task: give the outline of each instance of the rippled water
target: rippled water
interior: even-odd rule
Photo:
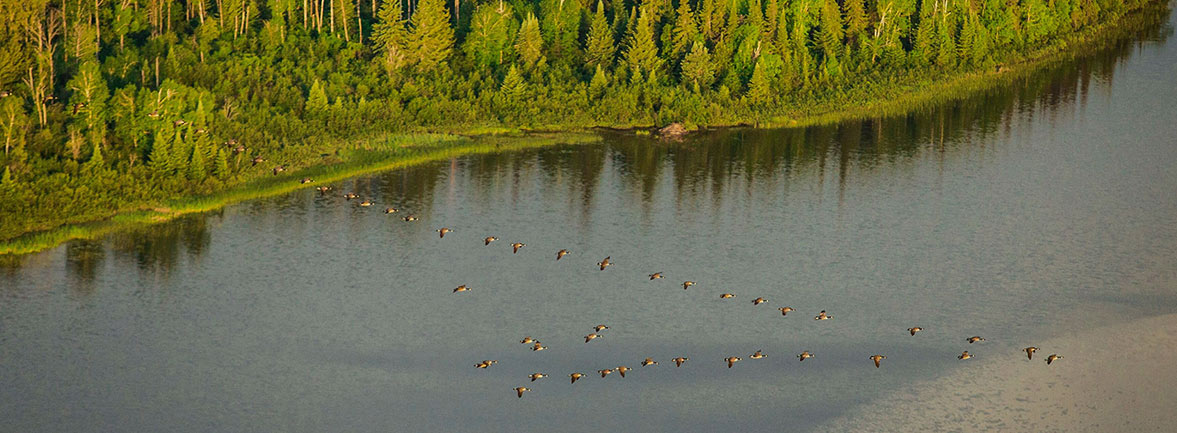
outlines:
[[[376,203],[372,208],[306,190],[7,261],[0,271],[0,417],[4,431],[521,431],[805,429],[877,398],[894,386],[962,372],[955,356],[967,348],[982,357],[1013,351],[1045,338],[1140,317],[1177,312],[1177,47],[1167,39],[1172,20],[1140,33],[1138,38],[970,99],[900,117],[791,130],[724,130],[672,144],[617,134],[601,143],[461,158],[342,182],[334,192],[354,191]],[[413,224],[380,212],[387,205],[421,216]],[[620,365],[636,369],[625,378],[593,374]],[[612,327],[587,345],[582,338],[599,322]],[[517,341],[534,336],[550,349],[535,353]],[[867,358],[876,352],[889,356],[879,370]],[[990,341],[970,347],[964,337],[983,334]],[[484,358],[501,361],[487,370],[472,367]],[[600,272],[595,264],[608,255],[616,265]],[[728,370],[722,358],[735,355],[745,359]],[[829,310],[835,320],[813,321],[818,310]],[[647,355],[661,361],[655,368],[638,366]],[[532,384],[525,376],[535,371],[551,375]],[[794,357],[805,349],[818,355],[802,363]],[[787,305],[799,310],[784,318],[775,308]],[[443,226],[456,230],[441,240],[434,230]],[[680,355],[691,359],[679,369],[669,359]],[[904,329],[918,325],[927,330],[913,338]],[[572,371],[591,375],[570,386]],[[481,239],[492,234],[502,240],[484,247]],[[651,272],[665,272],[666,280],[649,281]],[[516,385],[534,390],[516,399]],[[768,359],[747,358],[761,348]],[[460,283],[475,289],[451,294]],[[562,247],[573,253],[555,262]],[[699,282],[684,292],[682,280]],[[527,243],[516,255],[509,245]]]

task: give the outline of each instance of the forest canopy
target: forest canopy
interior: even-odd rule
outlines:
[[[900,85],[932,81],[951,73],[992,70],[1069,34],[1118,18],[1151,0],[457,0],[0,0],[0,130],[4,143],[0,163],[0,240],[70,222],[93,220],[179,196],[208,193],[289,168],[312,166],[350,142],[415,132],[458,132],[495,129],[657,125],[680,121],[689,125],[726,125],[786,117],[816,106],[848,105],[891,94]]]

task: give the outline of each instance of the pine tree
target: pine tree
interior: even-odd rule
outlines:
[[[612,66],[616,50],[616,44],[613,36],[613,32],[608,23],[604,11],[604,6],[602,1],[598,0],[597,4],[597,8],[590,23],[589,30],[586,42],[586,50],[585,55],[588,66],[592,66],[608,68]]]
[[[772,97],[772,93],[769,79],[762,62],[758,61],[755,66],[750,80],[748,84],[748,92],[746,96],[748,100],[753,106],[752,108],[757,109],[761,108],[765,105],[770,104]]]
[[[513,64],[504,79],[500,89],[500,91],[506,103],[511,107],[516,107],[524,100],[527,91],[526,82],[518,69]]]
[[[222,149],[218,149],[216,152],[214,167],[213,168],[215,176],[220,179],[225,179],[231,175],[227,159],[226,152]]]
[[[685,57],[682,62],[681,69],[681,81],[685,83],[690,83],[696,92],[709,87],[714,79],[714,67],[712,63],[712,58],[707,49],[701,41],[695,41],[692,46],[691,50]]]
[[[716,11],[714,0],[701,0],[701,4],[699,8],[699,21],[701,24],[701,32],[708,38],[714,38],[719,27],[722,27],[722,24],[715,24],[713,16],[715,15]],[[688,0],[679,0],[683,2]]]
[[[93,147],[93,150],[91,155],[85,166],[86,170],[91,172],[100,171],[105,169],[105,162],[101,150],[101,148],[96,142]]]
[[[157,132],[154,139],[148,159],[149,165],[159,174],[170,174],[174,169],[171,164],[171,145],[170,140],[166,138],[162,133]]]
[[[187,178],[192,181],[202,181],[206,176],[206,167],[205,158],[198,143],[193,146],[188,163]]]
[[[845,36],[850,46],[855,50],[860,49],[864,41],[867,37],[866,33],[866,29],[868,25],[864,1],[862,0],[845,0],[843,7],[843,11],[845,22]]]
[[[602,66],[598,64],[596,67],[595,72],[589,84],[589,94],[591,98],[598,99],[602,97],[608,85],[608,80],[606,75]]]
[[[327,108],[328,100],[325,90],[321,81],[316,78],[312,84],[307,99],[306,108],[311,111],[321,111]]]
[[[661,60],[658,56],[658,48],[655,42],[653,28],[649,12],[641,11],[633,31],[627,38],[627,47],[625,53],[625,59],[630,71],[636,75],[643,75],[651,81],[655,80],[657,70],[661,64]]]
[[[11,172],[10,167],[5,166],[3,174],[0,178],[0,188],[8,189],[15,186],[15,179]]]
[[[372,28],[372,37],[377,48],[383,50],[385,66],[390,73],[397,71],[406,66],[408,61],[407,56],[409,39],[401,3],[402,0],[384,0],[377,15],[377,21]]]
[[[955,24],[952,19],[955,15],[946,13],[941,16],[939,25],[937,27],[937,44],[938,50],[936,60],[937,65],[946,68],[950,68],[955,67],[957,60],[957,45],[953,33],[955,28]]]
[[[747,7],[748,10],[743,23],[756,27],[759,31],[763,27],[764,23],[761,0],[747,0]]]
[[[514,47],[525,67],[529,69],[540,63],[543,57],[542,51],[543,43],[540,27],[538,20],[534,14],[529,13],[523,22],[518,34]]]
[[[446,62],[452,51],[454,39],[453,30],[449,25],[450,15],[442,0],[420,0],[411,19],[412,26],[410,43],[408,45],[410,63],[414,64],[418,72],[429,72]]]
[[[842,51],[844,34],[842,26],[842,21],[839,9],[837,3],[833,1],[823,1],[820,13],[820,26],[817,38],[819,44],[826,58],[835,57]]]
[[[540,9],[542,20],[541,28],[547,47],[549,55],[545,56],[552,61],[564,64],[569,63],[579,57],[578,50],[578,41],[580,21],[583,12],[580,0],[540,0]]]
[[[674,59],[678,59],[682,58],[700,36],[695,17],[688,0],[680,0],[680,4],[676,12],[676,18],[671,41],[671,48],[670,57]]]

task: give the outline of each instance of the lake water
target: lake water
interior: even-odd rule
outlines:
[[[675,143],[608,134],[604,142],[454,159],[340,182],[326,197],[310,189],[8,260],[0,272],[0,431],[674,431],[806,430],[884,396],[887,389],[968,372],[970,363],[955,359],[965,349],[982,358],[1008,355],[1045,339],[1138,318],[1177,312],[1177,46],[1170,38],[1173,18],[1167,15],[1134,39],[975,97],[904,116],[801,129],[716,131]],[[339,196],[351,190],[376,204],[366,209]],[[635,369],[624,378],[594,372],[621,365]],[[583,337],[597,324],[609,325],[601,338],[586,344]],[[549,348],[536,353],[518,341],[529,335]],[[877,353],[889,356],[877,370],[867,357]],[[614,265],[601,272],[595,264],[608,255]],[[723,360],[730,355],[745,358],[729,370]],[[972,346],[963,340],[975,334],[989,340]],[[481,360],[500,361],[486,370],[472,367]],[[398,216],[381,213],[387,205],[404,209]],[[682,355],[691,359],[678,369],[670,359]],[[761,348],[769,357],[754,361],[747,356]],[[788,305],[798,310],[783,317],[775,308]],[[1068,353],[1067,362],[1083,363],[1082,353]],[[912,338],[905,330],[914,325],[926,330]],[[820,309],[835,319],[813,321]],[[570,385],[572,371],[589,375]],[[520,400],[516,385],[533,388]],[[533,371],[551,376],[530,383]],[[455,229],[440,240],[436,228]],[[647,356],[661,365],[640,367]],[[817,356],[799,363],[802,350]],[[451,293],[461,283],[474,290]],[[560,248],[572,253],[556,262]]]

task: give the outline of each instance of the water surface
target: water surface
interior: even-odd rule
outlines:
[[[1045,339],[1138,318],[1177,312],[1177,45],[1169,41],[1170,16],[1132,39],[975,97],[903,116],[804,129],[715,131],[673,144],[614,134],[601,143],[460,158],[341,182],[326,196],[306,190],[5,261],[0,271],[0,417],[4,431],[728,431],[758,428],[804,430],[885,395],[886,389],[969,371],[954,357],[966,348],[981,357],[1003,355]],[[597,370],[622,365],[637,369],[624,378],[591,376]],[[421,217],[412,224],[380,212],[389,205]],[[339,196],[351,190],[377,203],[365,209]],[[612,327],[588,345],[582,339],[599,322]],[[535,353],[517,341],[534,336],[550,349]],[[876,370],[866,357],[886,353],[884,368]],[[603,272],[594,265],[607,255],[616,264]],[[534,390],[519,400],[511,388],[525,385]],[[500,362],[487,370],[472,368],[484,358]],[[793,357],[805,349],[818,355],[802,363]],[[732,355],[745,357],[730,370],[722,360]],[[535,371],[551,376],[531,384],[525,376]],[[829,310],[835,320],[813,321],[819,310]],[[669,361],[679,355],[692,359],[679,369]],[[972,334],[990,339],[978,345],[963,343]],[[799,310],[784,318],[775,308],[787,305]],[[762,361],[747,359],[758,348],[770,356]],[[919,325],[927,330],[913,338],[904,329]],[[591,375],[571,386],[569,372]],[[436,229],[445,226],[456,231],[439,240]],[[555,262],[555,251],[566,248],[573,254]],[[662,364],[639,369],[647,355]],[[484,247],[481,239],[492,234],[502,240]],[[651,272],[665,272],[666,280],[648,281]],[[459,283],[475,290],[452,295]],[[528,244],[512,255],[510,242]],[[699,283],[682,291],[684,279]]]

